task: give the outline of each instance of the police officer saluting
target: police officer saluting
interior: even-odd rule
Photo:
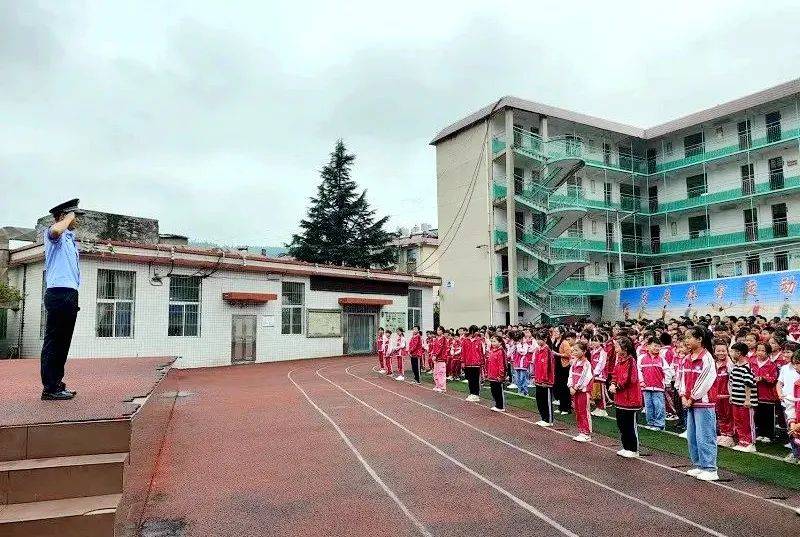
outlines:
[[[70,346],[78,311],[78,291],[80,283],[79,255],[74,230],[78,223],[77,217],[85,213],[78,208],[79,200],[74,199],[53,207],[50,211],[55,220],[54,224],[44,231],[46,292],[43,299],[47,315],[41,359],[42,400],[69,400],[75,396],[76,392],[68,389],[63,381],[65,364]]]

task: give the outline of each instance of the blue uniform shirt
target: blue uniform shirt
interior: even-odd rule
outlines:
[[[58,239],[51,239],[49,228],[44,231],[46,288],[62,287],[78,290],[80,285],[80,278],[79,255],[74,232],[70,230],[64,231]]]

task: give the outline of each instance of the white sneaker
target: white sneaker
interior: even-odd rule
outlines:
[[[715,481],[719,480],[718,472],[714,471],[702,471],[695,477],[699,480],[706,481]]]
[[[380,368],[379,373],[384,374],[386,374],[386,369],[381,369]]]
[[[688,431],[684,431],[677,436],[684,439],[686,439],[688,438]]]
[[[763,443],[771,443],[771,439],[770,439],[767,437],[762,437],[760,441]]]
[[[754,444],[750,444],[745,446],[741,445],[737,445],[731,448],[733,449],[733,450],[750,453],[756,453],[757,451],[756,447]]]
[[[693,468],[688,470],[684,473],[693,477],[697,477],[703,470],[699,468]]]
[[[626,450],[625,454],[622,455],[623,457],[628,458],[639,458],[640,456],[641,455],[637,452]]]
[[[584,443],[592,441],[590,437],[586,435],[581,433],[574,437],[573,440]]]
[[[467,384],[468,382],[468,380],[467,379],[463,379],[462,381],[461,379],[461,382]]]
[[[448,376],[447,375],[446,380],[451,381],[453,380],[453,377],[452,376]]]
[[[505,409],[501,409],[495,406],[494,406],[489,409],[495,412],[505,412]]]
[[[512,383],[507,386],[507,389],[514,390],[518,388],[516,384],[514,383]]]
[[[623,449],[619,450],[616,453],[618,456],[625,457],[628,452],[627,450]]]
[[[544,424],[540,426],[544,427],[552,427],[553,424],[545,421],[545,422],[542,423]]]
[[[591,415],[598,417],[608,417],[608,412],[604,409],[596,409],[591,412]]]
[[[480,397],[477,395],[470,394],[466,399],[467,401],[472,402],[478,402],[480,401]]]
[[[442,389],[437,387],[434,387],[432,390],[432,391],[437,392],[442,392]]]
[[[536,425],[543,427],[550,425],[546,422],[547,421],[541,420],[537,422]]]
[[[398,375],[395,379],[397,381],[402,381],[406,378],[402,375]]]
[[[731,447],[731,448],[736,445],[736,444],[733,438],[729,436],[722,435],[717,437],[717,442],[719,446],[727,447]]]

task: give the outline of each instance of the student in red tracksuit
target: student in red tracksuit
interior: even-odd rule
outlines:
[[[555,380],[555,356],[550,348],[547,344],[548,334],[546,330],[541,330],[536,336],[538,347],[534,350],[533,365],[533,377],[536,393],[536,399],[537,409],[542,419],[536,424],[543,427],[548,427],[552,425],[554,419],[553,406],[553,398],[552,391]]]
[[[620,433],[622,448],[616,454],[628,458],[635,458],[639,456],[638,447],[637,413],[642,409],[643,402],[636,357],[636,349],[631,339],[625,336],[621,336],[615,339],[615,349],[616,361],[614,370],[613,381],[609,389],[615,396],[616,416],[617,426]]]
[[[462,328],[458,330],[458,335],[450,339],[450,354],[447,380],[459,379],[461,374],[461,358],[463,338]]]
[[[603,336],[599,335],[592,335],[588,344],[590,349],[590,361],[592,365],[594,380],[592,394],[592,398],[595,402],[595,408],[592,412],[593,416],[607,417],[606,404],[607,397],[606,392],[607,388],[606,383],[607,379],[606,368],[608,360],[608,356],[604,346]]]
[[[533,354],[535,347],[535,343],[532,337],[529,329],[526,329],[522,338],[513,342],[514,348],[512,359],[513,382],[517,387],[518,393],[527,396],[529,392],[528,386],[529,384],[530,360]]]
[[[571,395],[579,434],[572,439],[581,442],[590,442],[592,427],[590,409],[590,395],[592,383],[592,369],[588,354],[588,348],[586,344],[577,340],[572,346],[570,352],[571,362],[567,386]]]
[[[412,329],[412,333],[407,346],[407,351],[410,357],[413,375],[416,382],[420,384],[420,365],[423,355],[422,340],[419,326],[414,326]]]
[[[506,377],[506,349],[502,337],[498,335],[494,335],[491,339],[486,365],[487,373],[487,378],[489,382],[492,395],[495,403],[491,410],[498,412],[505,412],[504,401],[503,383]]]
[[[680,391],[683,406],[686,410],[687,435],[690,457],[694,467],[685,473],[704,481],[715,481],[719,479],[717,469],[716,414],[715,410],[716,394],[713,389],[716,376],[716,368],[712,354],[713,348],[710,331],[699,325],[694,325],[685,332],[684,343],[688,352],[683,362]]]
[[[395,378],[396,381],[404,381],[404,361],[407,350],[407,342],[403,328],[398,327],[396,332],[394,345],[392,353],[396,359],[398,374]]]
[[[734,439],[733,413],[730,400],[729,385],[729,371],[733,368],[733,363],[730,358],[727,343],[723,340],[717,340],[714,345],[714,355],[717,375],[714,388],[717,394],[716,412],[718,433],[717,443],[721,446],[728,447],[733,447],[736,443]]]
[[[387,328],[384,332],[384,343],[383,347],[384,351],[384,362],[385,370],[382,371],[391,377],[393,374],[392,358],[391,353],[393,337],[392,331]]]
[[[384,346],[383,348],[384,329],[379,327],[376,339],[376,343],[379,365],[379,369],[381,372],[385,372],[384,357]]]
[[[444,328],[440,326],[437,329],[437,334],[431,344],[430,354],[434,362],[433,367],[434,386],[433,390],[439,392],[444,392],[446,388],[447,341]]]
[[[665,429],[666,411],[665,388],[673,376],[672,368],[661,354],[660,340],[653,335],[647,338],[645,351],[640,353],[638,366],[640,380],[642,385],[644,402],[646,411],[647,428],[653,430],[661,430]]]
[[[755,410],[756,440],[767,443],[775,439],[775,414],[777,405],[779,401],[776,386],[779,373],[775,363],[770,360],[771,348],[768,343],[757,343],[754,357],[750,359],[751,370],[756,378],[759,403]]]
[[[469,327],[469,333],[462,343],[462,357],[465,375],[467,378],[470,395],[466,399],[467,401],[476,402],[480,400],[480,381],[481,369],[483,365],[483,343],[477,326],[473,325]]]

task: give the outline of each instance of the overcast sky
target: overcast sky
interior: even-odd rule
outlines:
[[[336,139],[341,137],[357,158],[353,175],[381,214],[390,214],[392,227],[436,220],[435,151],[428,143],[438,130],[507,93],[641,127],[655,124],[800,76],[800,1],[644,2],[548,2],[539,10],[536,2],[403,2],[399,9],[387,2],[340,2],[64,1],[0,0],[0,225],[30,225],[52,205],[79,196],[85,208],[158,218],[163,231],[232,244],[283,244],[296,228]]]

